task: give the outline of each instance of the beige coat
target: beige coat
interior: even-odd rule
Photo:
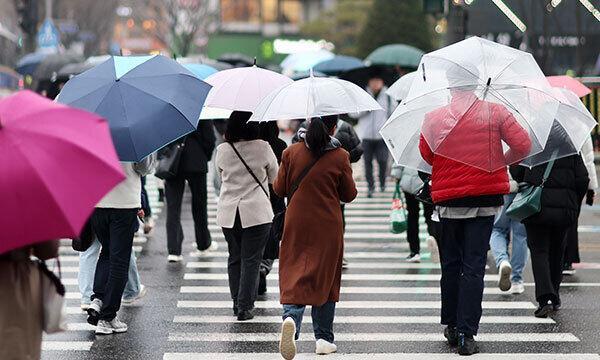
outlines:
[[[222,143],[217,147],[216,158],[216,166],[221,178],[222,182],[217,210],[217,225],[226,228],[233,228],[237,210],[240,214],[241,222],[243,228],[272,222],[274,216],[269,198],[262,190],[228,143]],[[262,140],[254,140],[250,141],[241,141],[233,144],[254,173],[262,182],[263,187],[268,192],[268,184],[272,184],[277,175],[278,167],[277,160],[269,144]]]

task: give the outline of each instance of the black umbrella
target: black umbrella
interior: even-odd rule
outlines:
[[[235,67],[242,67],[251,66],[255,64],[255,60],[251,57],[244,54],[238,53],[225,53],[220,56],[217,60],[223,62],[233,65]]]
[[[357,85],[362,88],[366,87],[369,79],[374,76],[377,76],[382,78],[388,87],[392,85],[399,77],[399,76],[393,67],[387,66],[372,65],[370,66],[359,68],[345,72],[344,72],[339,75],[339,78],[349,81]]]
[[[58,78],[58,73],[65,65],[73,63],[78,63],[84,60],[80,55],[69,53],[62,54],[53,54],[46,57],[38,66],[33,74],[33,78],[38,81],[54,81]]]

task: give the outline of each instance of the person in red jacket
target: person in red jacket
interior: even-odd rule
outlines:
[[[527,132],[504,106],[480,99],[474,94],[475,86],[451,90],[452,97],[450,104],[427,114],[422,127],[419,149],[423,159],[432,166],[431,192],[441,223],[440,251],[442,270],[441,286],[442,300],[441,323],[447,325],[444,334],[451,346],[458,346],[458,354],[471,355],[479,351],[473,336],[477,335],[482,310],[481,306],[487,253],[495,215],[504,203],[502,195],[510,192],[507,165],[521,160],[529,154],[531,141]],[[509,146],[509,150],[504,152],[502,142]],[[448,77],[459,75],[447,73]]]

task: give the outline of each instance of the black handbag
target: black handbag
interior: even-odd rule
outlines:
[[[88,219],[81,232],[80,237],[72,239],[72,248],[76,251],[80,252],[84,252],[90,247],[94,240],[94,233],[91,221],[91,219]]]
[[[155,176],[159,178],[164,180],[168,180],[176,177],[179,171],[179,167],[184,149],[184,142],[182,142],[170,147],[168,150],[165,150],[158,163],[157,167],[155,171]]]
[[[423,181],[423,185],[414,195],[417,200],[423,203],[433,205],[433,201],[431,196],[431,192],[429,182],[429,180],[425,181]]]
[[[279,252],[279,244],[282,239],[285,221],[286,207],[283,210],[274,215],[271,228],[269,240],[271,243],[267,244],[266,248],[269,252],[264,254],[264,257],[268,259],[277,259]],[[290,192],[287,197],[287,205],[289,206],[293,195],[299,186],[303,178],[307,175],[311,168],[315,165],[319,158],[315,158],[302,172],[292,185]],[[229,143],[238,157],[242,162],[250,174],[258,184],[269,200],[270,198],[269,194],[263,186],[261,182],[253,172],[232,143]]]

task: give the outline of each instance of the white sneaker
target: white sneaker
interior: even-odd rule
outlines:
[[[523,282],[520,282],[516,283],[512,283],[510,290],[511,293],[517,295],[517,294],[521,294],[525,292],[525,288]]]
[[[218,250],[219,246],[218,242],[212,239],[211,244],[207,249],[203,250],[196,250],[190,253],[190,256],[195,257],[204,256],[211,252]]]
[[[184,258],[183,257],[182,255],[168,255],[168,259],[167,257],[168,262],[173,263],[175,263],[182,262]]]
[[[504,260],[500,263],[499,270],[499,274],[498,287],[499,287],[501,291],[508,291],[511,287],[510,277],[512,270],[511,264],[508,261]]]
[[[318,339],[316,342],[316,354],[321,355],[325,355],[329,354],[334,353],[337,351],[337,346],[334,344],[327,341],[323,339]]]
[[[421,260],[420,255],[421,254],[412,254],[414,255],[409,255],[406,259],[407,262],[412,263],[420,263]]]
[[[431,254],[431,261],[434,263],[440,263],[439,251],[438,248],[437,243],[434,237],[431,236],[427,238],[426,242],[429,250]]]
[[[122,322],[115,317],[113,320],[109,321],[104,320],[100,320],[97,325],[95,333],[102,335],[106,335],[114,333],[122,333],[126,332],[128,328],[126,324]]]
[[[342,259],[342,269],[347,269],[348,267],[349,262],[348,261],[344,256]]]
[[[282,357],[286,360],[290,360],[294,358],[297,350],[296,345],[295,335],[296,331],[296,325],[294,321],[290,316],[283,321],[282,326],[279,346],[279,350]]]
[[[97,299],[92,300],[92,301],[88,306],[86,310],[88,311],[88,313],[92,311],[98,314],[99,314],[103,304],[102,300],[95,298]]]
[[[90,304],[86,303],[81,303],[80,306],[81,310],[85,312],[87,312],[87,311],[90,306]]]
[[[141,284],[140,286],[140,290],[137,296],[136,296],[129,298],[122,298],[122,301],[121,301],[124,305],[128,305],[133,303],[138,300],[139,300],[145,296],[147,292],[147,289],[145,285]]]

